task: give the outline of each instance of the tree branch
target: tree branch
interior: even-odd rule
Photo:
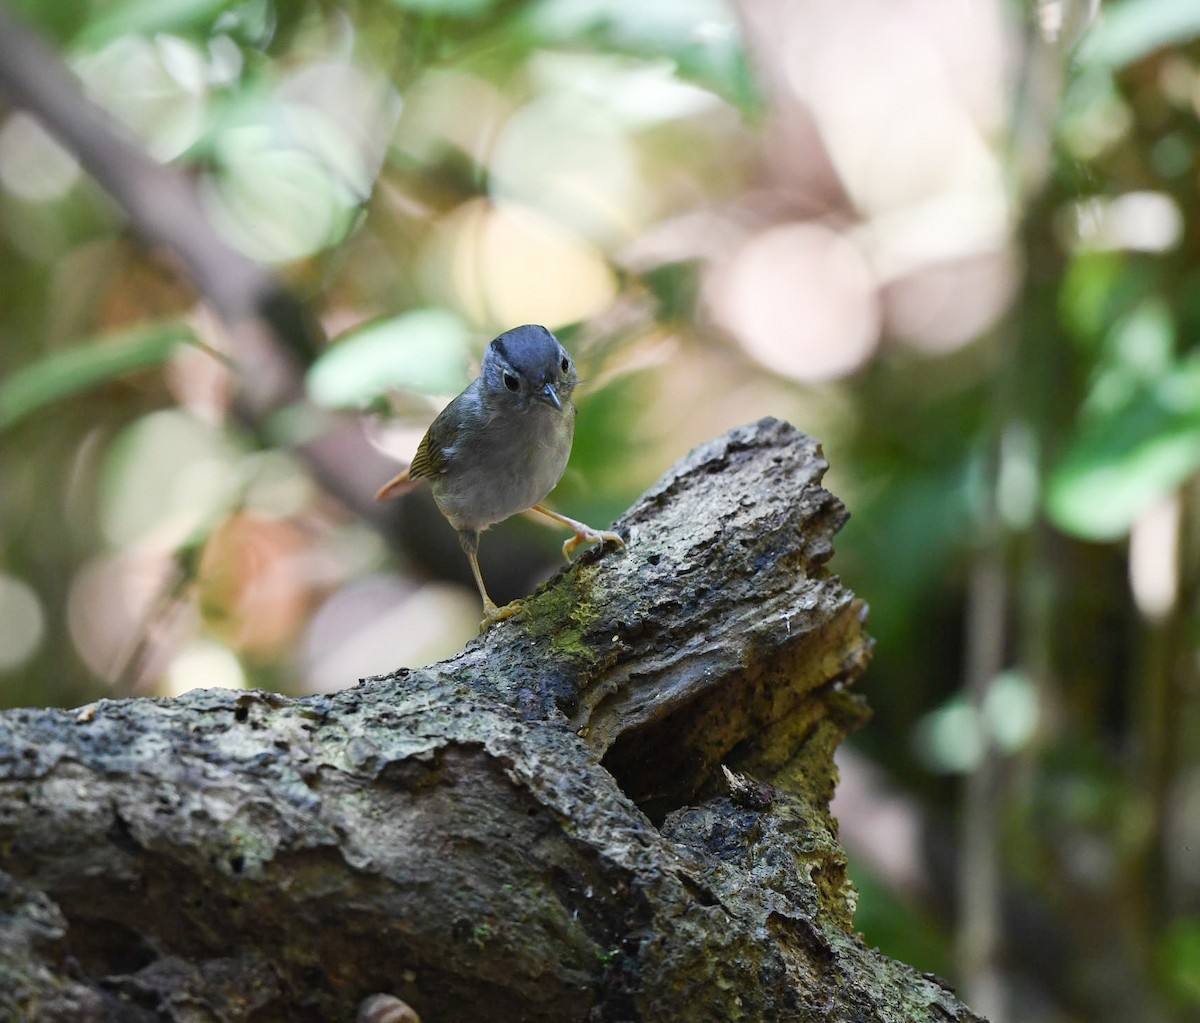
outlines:
[[[380,991],[401,997],[427,1021],[689,1020],[918,1021],[977,1020],[937,981],[867,950],[850,930],[854,898],[829,812],[835,746],[866,714],[850,690],[869,658],[862,603],[824,568],[845,510],[819,483],[826,466],[814,441],[771,419],[705,444],[672,470],[617,525],[630,541],[625,551],[591,551],[531,597],[524,611],[440,664],[367,680],[338,694],[293,700],[261,692],[198,691],[174,700],[103,701],[80,712],[21,710],[0,716],[0,864],[12,879],[0,893],[0,949],[16,950],[13,983],[0,985],[0,1013],[16,1019],[102,1019],[115,998],[156,1020],[194,1019],[197,1004],[214,1020],[349,1020],[360,1000]]]

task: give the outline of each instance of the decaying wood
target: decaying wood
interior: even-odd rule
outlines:
[[[36,1020],[351,1020],[363,999],[380,992],[400,997],[428,1023],[443,1021],[939,1021],[976,1019],[941,983],[867,949],[852,933],[854,897],[827,804],[835,783],[832,750],[866,713],[849,689],[869,660],[863,604],[824,568],[845,510],[819,483],[826,465],[815,442],[783,423],[766,419],[703,446],[678,465],[617,524],[629,546],[590,552],[533,595],[521,615],[498,625],[448,662],[368,680],[334,695],[293,700],[259,692],[198,691],[174,700],[106,701],[84,711],[14,710],[0,719],[0,1018]]]

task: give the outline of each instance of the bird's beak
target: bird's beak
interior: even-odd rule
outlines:
[[[537,395],[537,399],[547,404],[560,411],[562,410],[562,405],[559,397],[553,385],[547,382],[541,392]]]

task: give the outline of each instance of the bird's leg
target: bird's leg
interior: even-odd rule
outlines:
[[[571,552],[583,542],[602,543],[612,541],[623,547],[624,539],[615,532],[594,529],[583,523],[555,512],[540,504],[532,507],[530,511],[539,513],[573,530],[574,536],[565,541],[562,548],[564,558],[570,561]]]
[[[460,545],[466,554],[483,603],[484,617],[480,624],[481,633],[493,624],[517,614],[522,608],[521,601],[514,601],[502,607],[497,607],[488,594],[482,576],[478,561],[479,532],[474,530],[460,530],[459,535]]]

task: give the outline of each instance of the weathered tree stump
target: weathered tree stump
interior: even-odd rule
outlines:
[[[835,781],[833,749],[867,714],[850,688],[870,658],[862,603],[824,568],[846,511],[819,483],[826,465],[815,441],[769,418],[700,447],[674,468],[619,521],[627,549],[592,550],[540,589],[523,610],[441,664],[368,680],[334,695],[293,700],[262,692],[197,691],[176,699],[103,701],[82,711],[18,710],[0,716],[0,1015],[15,1020],[346,1021],[371,993],[397,994],[431,1023],[442,1021],[937,1021],[977,1019],[938,981],[868,950],[852,932],[854,896],[828,807]]]

